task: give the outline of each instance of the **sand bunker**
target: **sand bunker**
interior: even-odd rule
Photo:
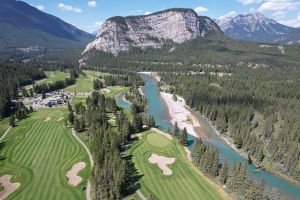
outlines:
[[[4,199],[12,193],[19,187],[20,187],[20,183],[11,183],[10,180],[12,177],[11,175],[5,175],[0,177],[0,182],[3,186],[4,188],[0,193],[0,200],[3,200]]]
[[[56,121],[62,121],[64,118],[65,117],[61,117]]]
[[[52,118],[48,117],[43,121],[46,122],[52,120],[50,119]]]
[[[102,93],[106,93],[107,94],[111,92],[111,90],[107,88],[105,88],[101,89],[101,91]]]
[[[160,156],[156,154],[152,154],[148,159],[149,162],[153,164],[157,164],[158,166],[162,171],[164,175],[172,175],[173,172],[172,171],[167,165],[173,164],[175,162],[175,158],[170,158],[162,156]]]
[[[77,175],[79,171],[85,168],[86,167],[86,163],[84,162],[79,162],[75,164],[74,164],[70,170],[66,173],[66,175],[68,179],[68,184],[74,187],[78,185],[82,180],[82,178],[81,177]]]

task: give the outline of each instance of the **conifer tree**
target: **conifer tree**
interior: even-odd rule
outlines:
[[[224,185],[226,184],[228,177],[228,166],[227,159],[225,159],[225,160],[220,171],[219,177],[218,177],[221,184]]]
[[[180,136],[179,137],[179,141],[182,145],[187,146],[188,142],[188,134],[186,128],[187,127],[185,127],[182,132]]]

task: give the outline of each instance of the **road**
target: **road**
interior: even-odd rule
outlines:
[[[79,142],[84,148],[86,151],[89,157],[91,168],[92,169],[94,165],[94,161],[91,153],[89,149],[85,144],[76,134],[75,130],[72,127],[72,134]],[[92,200],[91,197],[91,185],[89,180],[87,184],[86,195],[86,200]]]

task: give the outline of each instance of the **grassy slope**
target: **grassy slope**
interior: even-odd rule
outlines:
[[[28,118],[21,121],[17,127],[12,129],[5,139],[6,145],[2,153],[6,158],[0,170],[0,175],[10,174],[13,175],[13,181],[20,182],[22,186],[7,198],[10,199],[28,199],[32,200],[37,199],[84,199],[85,191],[81,191],[82,187],[86,185],[86,181],[89,174],[89,168],[90,168],[87,155],[84,150],[71,134],[71,130],[64,126],[64,121],[55,121],[66,114],[66,110],[60,109],[52,109],[50,113],[49,110],[41,110],[34,113]],[[80,161],[85,161],[89,165],[83,170],[78,174],[83,177],[84,181],[78,186],[74,188],[69,186],[65,174],[72,166],[72,165]],[[47,117],[51,117],[51,121],[43,122]]]
[[[0,121],[0,137],[4,134],[9,127],[9,118],[7,118],[9,117],[5,118]]]
[[[186,158],[183,148],[176,141],[168,141],[162,136],[150,131],[144,133],[143,139],[135,143],[131,148],[128,153],[133,155],[133,160],[137,169],[143,177],[140,180],[141,186],[141,190],[146,197],[151,193],[157,199],[205,199],[216,200],[229,198],[218,186],[200,173]],[[154,153],[168,157],[175,157],[176,159],[175,163],[169,166],[173,172],[173,175],[169,176],[164,176],[158,167],[148,162],[148,158],[153,153]],[[153,134],[156,134],[154,137]]]
[[[85,77],[84,75],[80,75],[79,78],[76,79],[76,83],[74,85],[68,86],[65,90],[65,91],[76,92],[92,92],[93,90],[93,82],[94,78],[96,78],[100,76],[104,76],[108,74],[104,73],[93,71],[86,70],[82,72],[86,73],[85,74]]]

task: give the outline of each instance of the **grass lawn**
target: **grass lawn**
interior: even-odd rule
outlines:
[[[50,109],[40,110],[32,113],[30,117],[24,119],[14,128],[10,131],[3,141],[6,144],[1,154],[7,158],[1,163],[0,176],[7,174],[14,176],[12,182],[20,182],[21,186],[16,191],[10,195],[7,199],[26,199],[30,200],[51,199],[85,199],[85,193],[82,189],[86,184],[90,171],[90,169],[88,157],[84,149],[72,135],[71,130],[64,125],[64,120],[58,121],[57,120],[67,115],[67,109]],[[73,165],[80,161],[84,161],[88,165],[78,173],[84,180],[76,187],[69,186],[65,174]],[[50,121],[43,121],[48,118]]]
[[[0,137],[4,134],[9,127],[9,118],[7,118],[9,117],[5,118],[0,121]]]
[[[42,79],[42,80],[36,82],[36,84],[47,83],[53,83],[57,81],[65,80],[66,77],[69,77],[69,74],[64,72],[58,71],[46,71],[45,73],[47,77],[46,79]]]
[[[108,86],[107,88],[111,90],[111,92],[103,95],[107,96],[105,97],[109,97],[113,98],[114,97],[119,93],[128,89],[127,87],[121,86]]]
[[[92,92],[93,90],[93,82],[94,78],[96,78],[100,76],[104,76],[109,75],[109,74],[96,71],[84,70],[85,76],[81,75],[76,79],[76,83],[74,85],[68,86],[69,87],[65,88],[65,91],[74,92],[81,92],[79,93],[88,92]]]
[[[73,97],[72,102],[71,101],[72,106],[76,104],[81,102],[85,105],[86,104],[86,100],[88,96],[83,96],[77,95]]]
[[[185,199],[185,200],[194,199],[212,200],[229,199],[225,192],[215,183],[201,174],[201,173],[192,163],[187,160],[183,147],[177,143],[177,141],[171,141],[163,136],[151,131],[147,131],[143,133],[143,138],[138,141],[129,149],[128,153],[133,156],[133,161],[138,171],[142,177],[139,181],[141,185],[141,191],[147,198],[151,193],[154,197],[154,199],[170,199],[174,200],[176,199],[180,200]],[[170,176],[165,176],[157,165],[149,163],[148,159],[153,152],[161,156],[165,156],[171,158],[176,158],[175,163],[168,166],[174,173]]]

